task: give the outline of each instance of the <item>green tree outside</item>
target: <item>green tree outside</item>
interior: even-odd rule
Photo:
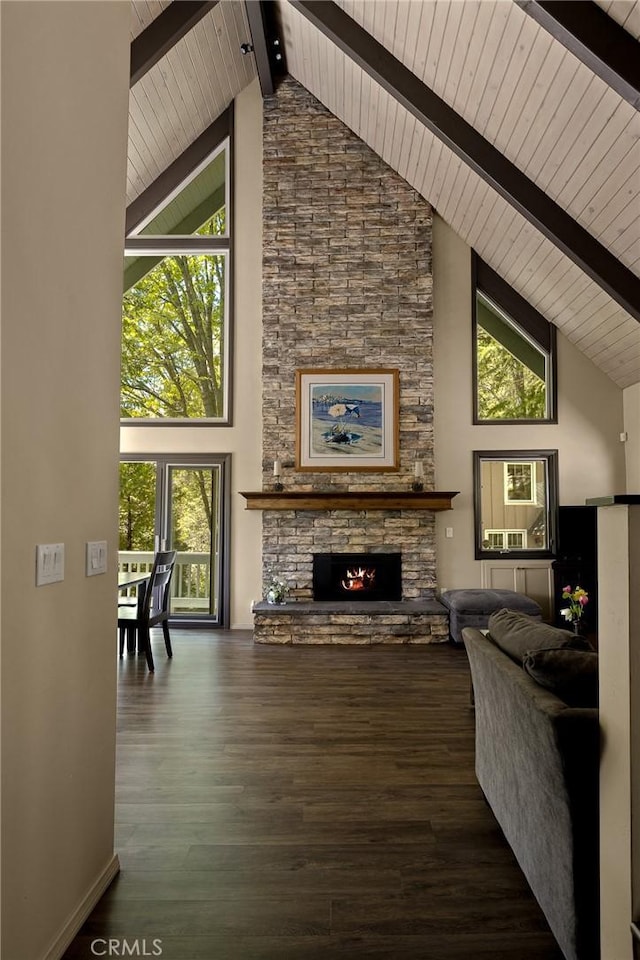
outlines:
[[[481,420],[538,420],[546,417],[546,383],[479,325],[477,329],[477,371],[478,415]]]
[[[155,519],[156,469],[153,462],[122,462],[120,466],[119,548],[123,551],[154,551]]]
[[[225,257],[220,254],[167,256],[159,262],[150,256],[150,271],[123,295],[123,315],[121,394],[121,417],[126,418],[220,418],[224,412],[224,393],[223,388]],[[218,236],[220,215],[215,215],[197,233]]]

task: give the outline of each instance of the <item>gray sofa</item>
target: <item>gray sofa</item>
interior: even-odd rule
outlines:
[[[597,707],[568,706],[559,696],[539,684],[522,667],[522,658],[530,649],[539,650],[538,660],[548,657],[548,647],[554,647],[552,628],[514,613],[510,617],[524,620],[514,648],[509,648],[509,611],[502,611],[489,620],[489,632],[502,616],[502,639],[508,653],[477,629],[465,628],[462,633],[470,664],[476,717],[476,773],[481,788],[567,960],[596,960],[599,956],[598,778],[600,738]],[[561,647],[582,646],[566,631],[558,631]],[[570,653],[560,656],[571,660]],[[597,657],[594,653],[579,656]]]

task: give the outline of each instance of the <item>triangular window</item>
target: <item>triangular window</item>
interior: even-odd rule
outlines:
[[[555,422],[555,328],[550,324],[480,260],[476,258],[475,265],[473,342],[474,376],[474,423],[496,423]]]

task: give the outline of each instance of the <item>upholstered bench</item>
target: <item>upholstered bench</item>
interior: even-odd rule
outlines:
[[[500,609],[504,608],[528,615],[538,620],[542,619],[541,608],[537,602],[526,596],[511,590],[469,589],[454,589],[443,592],[439,599],[449,611],[449,634],[454,643],[463,644],[462,629],[466,627],[473,627],[477,629],[486,629],[490,615]]]

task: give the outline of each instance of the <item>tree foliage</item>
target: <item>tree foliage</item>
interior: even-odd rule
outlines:
[[[154,551],[155,519],[156,469],[153,462],[123,462],[120,466],[119,550],[128,551]]]
[[[186,468],[172,471],[172,547],[180,551],[209,553],[211,545],[212,503],[215,503],[215,493],[211,486],[215,481],[210,470]]]
[[[481,420],[532,420],[545,418],[546,412],[546,383],[482,328],[477,326],[477,345],[478,413]]]
[[[212,512],[217,502],[217,470],[190,468],[171,470],[171,509],[172,527],[171,538],[172,548],[185,552],[208,553],[211,547],[212,525]],[[150,552],[154,550],[156,529],[156,462],[122,462],[120,469],[119,549],[125,551],[139,551]],[[215,538],[215,524],[213,534]]]
[[[223,255],[169,255],[157,264],[123,296],[123,311],[121,413],[123,418],[220,418],[223,414],[224,273],[225,259]],[[217,217],[213,217],[198,233],[218,234]]]

